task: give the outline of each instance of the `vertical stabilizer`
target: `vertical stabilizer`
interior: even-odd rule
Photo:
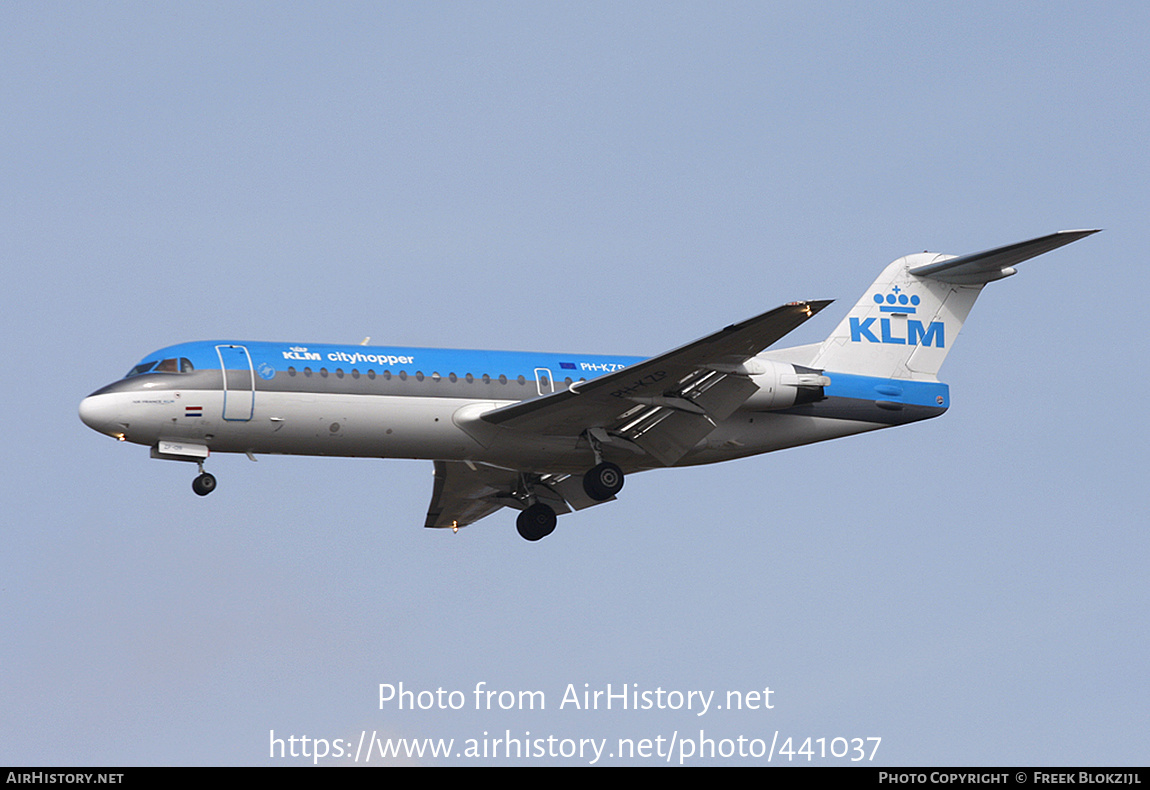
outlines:
[[[824,370],[889,378],[934,380],[984,284],[1015,274],[1013,265],[1097,232],[1093,230],[1063,231],[1023,242],[965,256],[919,253],[906,256],[889,264],[835,330],[822,344],[811,366]]]

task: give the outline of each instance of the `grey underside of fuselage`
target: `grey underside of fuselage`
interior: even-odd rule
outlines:
[[[148,374],[118,381],[96,392],[131,402],[134,418],[125,431],[127,441],[152,445],[161,440],[199,441],[215,452],[225,452],[427,459],[473,461],[526,471],[557,473],[585,471],[595,460],[583,433],[588,426],[556,426],[553,435],[540,435],[468,422],[459,419],[460,409],[479,403],[495,407],[538,396],[536,380],[474,381],[391,376],[360,377],[279,372],[271,379],[252,378],[250,371],[228,371],[229,396],[250,398],[250,418],[223,420],[224,396],[221,371],[206,370],[183,374]],[[675,464],[681,466],[716,462],[797,446],[934,417],[945,409],[844,398],[828,399],[780,411],[735,411]],[[629,472],[663,466],[649,456],[607,446],[603,455]]]

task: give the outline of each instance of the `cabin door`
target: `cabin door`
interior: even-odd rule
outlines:
[[[235,345],[220,345],[215,347],[219,356],[223,373],[224,404],[223,409],[223,419],[229,421],[247,421],[252,418],[254,407],[254,371],[249,352],[245,346]]]

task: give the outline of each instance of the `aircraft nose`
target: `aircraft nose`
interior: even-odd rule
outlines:
[[[127,426],[120,419],[114,398],[107,395],[101,395],[95,394],[83,399],[79,407],[79,415],[81,420],[91,428],[101,433],[121,439]]]

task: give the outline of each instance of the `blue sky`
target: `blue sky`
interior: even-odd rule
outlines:
[[[1116,765],[1145,763],[1147,619],[1144,416],[1133,397],[1146,387],[1142,329],[1148,153],[1145,4],[969,3],[941,9],[912,3],[632,4],[15,4],[0,8],[0,232],[6,276],[2,316],[10,363],[4,469],[5,546],[0,581],[0,763],[49,765],[294,764],[269,758],[269,734],[354,739],[361,731],[408,737],[663,738],[881,738],[876,765]],[[554,535],[536,545],[520,540],[506,511],[454,535],[421,529],[432,484],[430,462],[213,456],[219,491],[204,500],[191,494],[189,465],[157,461],[88,430],[75,415],[80,399],[162,345],[214,337],[634,354],[655,354],[790,300],[840,299],[793,335],[794,344],[822,339],[889,260],[924,249],[960,254],[1078,226],[1106,231],[1020,266],[1019,276],[987,287],[943,369],[953,408],[935,421],[722,465],[634,475],[618,502],[562,518]],[[773,692],[771,711],[560,711],[565,687]],[[381,710],[380,683],[414,690],[543,690],[546,711]]]

